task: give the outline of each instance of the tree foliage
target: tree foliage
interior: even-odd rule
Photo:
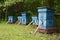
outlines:
[[[54,8],[56,13],[60,13],[60,0],[0,0],[0,6],[1,10],[0,8],[0,13],[4,13],[3,12],[6,14],[7,13],[9,15],[17,15],[24,11],[26,11],[30,13],[32,15],[37,15],[37,7],[46,6],[53,8]]]

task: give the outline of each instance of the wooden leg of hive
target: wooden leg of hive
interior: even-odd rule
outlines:
[[[38,31],[39,33],[39,27],[37,27],[34,33],[35,35]]]

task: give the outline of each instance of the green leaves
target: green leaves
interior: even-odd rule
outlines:
[[[24,5],[25,9],[24,7],[25,10],[30,10],[30,8],[33,12],[33,8],[32,10],[33,7],[35,11],[37,9],[35,8],[42,6],[41,2],[42,4],[42,1],[45,3],[43,4],[44,6],[51,5],[51,7],[55,8],[56,10],[56,12],[60,12],[59,9],[60,11],[60,0],[5,0],[0,0],[0,8],[1,6],[5,7],[10,6],[17,3],[22,2],[26,5]],[[49,4],[49,2],[50,2],[50,3]]]
[[[22,0],[6,0],[4,3],[5,6],[9,6],[13,4],[16,4],[18,2],[22,2]]]
[[[59,13],[60,13],[60,0],[55,0],[54,3],[55,3],[54,7],[56,11],[54,12]]]

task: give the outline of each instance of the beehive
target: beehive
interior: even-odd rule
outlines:
[[[36,16],[32,16],[33,25],[38,25],[38,17]]]
[[[15,20],[14,16],[8,16],[8,22],[10,23],[14,23],[15,21]]]
[[[22,17],[20,16],[18,16],[18,22],[19,24],[22,23]]]
[[[30,15],[28,13],[24,12],[22,14],[22,24],[28,24],[30,21]]]
[[[50,8],[44,7],[38,7],[38,16],[39,22],[41,19],[43,24],[42,27],[40,27],[41,30],[39,31],[44,32],[49,32],[47,31],[51,32],[55,32],[56,30],[55,31],[56,28],[54,26],[54,10]]]

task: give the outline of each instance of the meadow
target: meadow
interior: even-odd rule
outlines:
[[[21,25],[17,24],[8,24],[5,22],[1,22],[0,25],[0,40],[60,40],[60,33],[47,34],[39,33],[38,32],[35,36],[34,33],[34,32],[37,26],[33,25],[31,25],[27,27],[26,26],[26,25],[19,24]]]

